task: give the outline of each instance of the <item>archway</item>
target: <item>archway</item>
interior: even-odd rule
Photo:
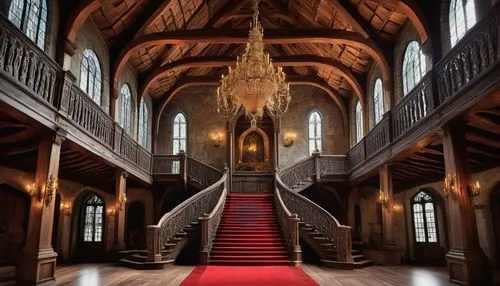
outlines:
[[[30,196],[26,193],[6,184],[0,184],[0,266],[7,265],[14,265],[25,244],[28,230],[28,222],[31,200]]]
[[[128,207],[126,221],[126,237],[125,235],[126,245],[127,249],[145,249],[145,207],[143,203],[138,201],[133,201]]]
[[[354,225],[352,237],[353,242],[358,242],[362,241],[362,222],[361,209],[358,203],[357,202],[354,206]]]

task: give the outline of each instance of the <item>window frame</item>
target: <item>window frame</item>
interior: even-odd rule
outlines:
[[[82,52],[82,59],[80,65],[80,74],[79,85],[80,89],[84,92],[97,104],[101,106],[102,102],[103,92],[103,76],[102,72],[101,63],[96,53],[91,49],[86,48]],[[91,72],[91,63],[93,63],[95,67],[95,73],[93,74]],[[90,90],[89,87],[91,84],[92,79],[92,94],[89,93]],[[82,86],[83,84],[84,75],[85,74],[85,86]],[[83,67],[87,66],[85,73],[83,72]],[[96,88],[99,93],[97,98],[96,92]],[[99,89],[97,89],[97,82],[99,82]],[[91,78],[90,75],[93,75]]]
[[[17,2],[14,0],[10,4],[7,17],[11,23],[22,31],[24,35],[30,39],[34,43],[42,50],[45,51],[47,45],[48,15],[48,5],[47,0],[20,0]],[[31,15],[32,9],[38,4],[38,10],[36,14],[36,21],[32,21]],[[33,30],[27,28],[31,25],[35,26]],[[22,4],[20,5],[16,5],[14,9],[14,4]],[[40,30],[43,26],[43,31]]]
[[[130,87],[127,83],[123,83],[120,89],[120,116],[119,121],[120,125],[125,131],[128,135],[132,135],[133,125],[133,104],[132,93]],[[127,99],[128,103],[125,101]]]
[[[354,115],[355,117],[355,137],[356,144],[360,142],[363,138],[364,137],[363,122],[364,118],[363,117],[363,106],[362,108],[361,103],[359,100],[356,102]]]
[[[374,122],[376,126],[382,120],[385,113],[385,109],[384,102],[385,104],[384,95],[383,84],[381,78],[377,78],[375,81],[373,92],[374,115]]]
[[[142,97],[139,106],[139,112],[138,133],[138,141],[141,146],[145,148],[148,148],[149,144],[149,111],[149,107],[144,97]]]
[[[187,152],[187,136],[188,132],[187,127],[188,129],[187,119],[186,115],[182,112],[177,112],[173,118],[172,121],[172,142],[171,140],[172,146],[172,154],[174,155],[178,155],[174,153],[175,147],[175,142],[184,140],[184,144],[185,150],[181,150],[179,146],[179,152],[182,151]],[[181,121],[179,124],[179,128],[182,124],[186,125],[185,126],[184,133],[184,138],[180,137],[176,137],[174,133],[176,122],[176,117],[177,119],[180,115],[183,119],[183,123]],[[181,133],[180,131],[180,127],[179,129],[179,133]]]
[[[89,244],[101,244],[105,243],[106,235],[106,206],[105,201],[102,197],[95,193],[89,193],[84,199],[82,203],[80,219],[80,239],[82,243]],[[100,241],[96,241],[95,233],[96,227],[96,215],[95,210],[93,215],[92,224],[92,229],[91,240],[86,240],[86,235],[85,237],[87,222],[86,224],[87,212],[87,206],[94,206],[94,210],[101,205],[102,209],[101,215],[102,217],[101,230]],[[100,202],[92,204],[87,203],[94,197],[101,201]]]
[[[324,123],[323,116],[319,110],[315,109],[309,113],[309,114],[307,118],[307,124],[308,144],[308,148],[309,154],[307,155],[310,155],[316,151],[316,149],[311,147],[311,141],[315,142],[319,141],[319,146],[318,151],[321,151],[320,152],[324,150],[323,137],[324,139]],[[316,136],[313,138],[310,137],[310,128],[312,116],[317,113],[319,120],[320,129],[319,131],[319,136]],[[318,132],[317,128],[318,122],[314,125],[314,127],[316,132]],[[315,135],[318,135],[318,134],[315,133]]]
[[[477,24],[476,8],[475,5],[474,0],[451,0],[448,11],[448,25],[450,37],[450,43],[451,49],[467,34],[469,30]],[[459,13],[463,17],[460,28],[456,21],[460,19]],[[469,13],[471,9],[473,13]]]
[[[412,229],[413,233],[414,243],[418,245],[440,245],[440,237],[438,220],[437,211],[438,202],[432,193],[426,190],[419,190],[412,196],[410,200],[412,220]],[[421,242],[422,241],[417,241],[417,231],[415,223],[415,216],[414,205],[422,205],[422,214],[423,220],[425,241]],[[426,211],[425,205],[428,203],[432,203],[433,207],[434,225],[436,232],[436,242],[429,242],[429,236]],[[415,202],[416,197],[422,193],[430,197],[430,200],[424,200],[421,202]]]
[[[421,44],[414,40],[408,43],[405,49],[403,56],[402,66],[401,73],[401,78],[403,90],[403,97],[409,94],[414,88],[418,86],[422,79],[427,73],[427,68],[426,57],[422,49]],[[409,78],[409,72],[411,71],[412,78]],[[414,82],[411,83],[413,84],[410,88],[410,79]],[[415,71],[418,71],[418,79],[417,77]],[[415,57],[418,57],[418,62],[416,62]],[[416,52],[414,48],[418,48]],[[415,64],[418,63],[418,68]]]

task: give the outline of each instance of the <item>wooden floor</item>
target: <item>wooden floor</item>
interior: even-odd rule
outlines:
[[[336,285],[351,286],[367,285],[371,286],[380,285],[426,286],[451,285],[448,281],[448,276],[445,268],[428,268],[408,266],[375,266],[357,270],[334,270],[313,265],[303,265],[302,269],[321,285]],[[50,285],[74,285],[83,286],[106,285],[160,285],[171,286],[178,285],[187,277],[194,267],[190,266],[171,266],[161,270],[134,270],[111,264],[78,264],[80,265],[58,266],[56,273],[56,282]]]

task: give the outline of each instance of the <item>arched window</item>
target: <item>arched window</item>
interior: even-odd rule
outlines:
[[[379,123],[381,121],[384,114],[384,99],[382,81],[380,78],[377,78],[375,82],[374,91],[374,99],[373,97],[374,103],[375,124]]]
[[[12,0],[10,6],[8,16],[9,20],[17,27],[21,29],[25,34],[43,50],[45,47],[45,41],[47,22],[47,7],[46,0]]]
[[[451,42],[452,48],[465,34],[468,30],[476,24],[475,5],[473,0],[451,0],[449,11],[449,19]]]
[[[140,104],[139,113],[139,127],[138,138],[139,144],[145,148],[147,148],[149,144],[149,122],[148,107],[145,101],[144,96],[141,100]]]
[[[421,79],[424,75],[426,71],[425,57],[418,42],[413,41],[408,44],[405,52],[403,64],[402,78],[403,80],[404,95],[406,95],[419,83]]]
[[[131,92],[129,87],[128,84],[123,84],[121,88],[120,107],[120,124],[124,129],[126,133],[130,135],[132,130],[132,103]]]
[[[96,55],[93,50],[88,49],[83,50],[83,56],[81,64],[80,75],[80,87],[95,102],[100,105],[101,101],[102,87],[102,76],[101,72],[100,63]]]
[[[360,102],[358,101],[356,105],[355,112],[355,117],[356,137],[356,143],[360,141],[363,137],[363,121],[362,108]]]
[[[309,154],[311,154],[315,152],[316,151],[321,151],[322,149],[322,119],[320,114],[316,111],[315,111],[310,114],[308,121],[309,135]]]
[[[83,209],[83,242],[102,242],[103,238],[104,214],[104,200],[95,194],[91,194],[84,202]]]
[[[414,224],[415,241],[418,243],[437,243],[438,241],[435,204],[433,199],[428,193],[424,191],[420,191],[411,199]]]
[[[186,138],[187,130],[186,132],[187,126],[185,117],[182,113],[178,113],[174,118],[173,125],[173,137],[172,135],[173,143],[173,154],[177,154],[181,151],[186,151]]]

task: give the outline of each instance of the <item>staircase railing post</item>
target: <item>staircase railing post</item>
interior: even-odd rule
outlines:
[[[290,218],[289,217],[290,231],[290,236],[292,251],[292,257],[291,257],[293,265],[300,265],[302,262],[302,253],[299,239],[300,235],[299,231],[299,222],[300,220],[297,214],[292,214]]]
[[[353,262],[352,253],[351,229],[351,227],[349,226],[343,226],[343,225],[337,227],[337,259],[342,262],[346,262],[348,263]]]
[[[320,181],[321,177],[321,173],[320,158],[320,152],[317,150],[311,154],[314,160],[314,181]]]
[[[201,248],[199,254],[199,261],[201,265],[208,265],[209,263],[209,259],[210,255],[209,250],[209,239],[210,241],[209,232],[209,214],[205,213],[204,213],[202,217],[199,219],[201,227]]]
[[[188,173],[187,158],[186,152],[182,150],[179,153],[178,152],[180,164],[179,162],[180,168],[179,173],[185,185],[187,184]]]
[[[147,230],[146,234],[147,248],[147,261],[150,262],[160,262],[162,258],[161,256],[162,244],[160,234],[161,230],[160,226],[152,225],[148,226],[147,225],[146,231]]]

